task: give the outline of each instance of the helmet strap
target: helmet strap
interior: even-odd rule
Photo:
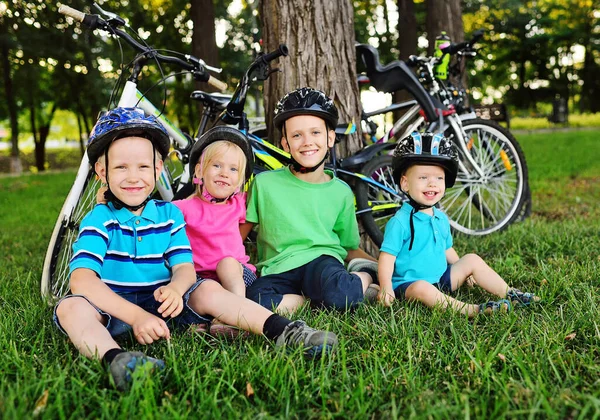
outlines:
[[[228,200],[234,196],[239,190],[237,190],[229,196],[224,198],[217,198],[213,196],[208,192],[206,188],[204,188],[203,179],[199,179],[198,185],[197,194],[202,196],[206,201],[217,204],[224,202]]]
[[[413,217],[416,212],[425,209],[432,208],[434,205],[424,205],[415,201],[408,193],[405,193],[409,200],[409,204],[412,208],[410,214],[410,220],[409,218],[411,237],[409,247],[409,251],[411,250],[414,242],[414,224]]]
[[[327,152],[323,159],[316,165],[312,167],[308,168],[303,166],[294,159],[292,155],[291,159],[291,164],[294,171],[303,174],[309,173],[313,172],[325,162],[329,156],[329,150],[327,150]]]

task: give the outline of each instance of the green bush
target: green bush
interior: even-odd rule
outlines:
[[[82,156],[79,148],[57,148],[55,149],[46,149],[46,162],[45,167],[46,169],[57,170],[73,168],[78,168]],[[35,154],[35,150],[20,150],[20,157],[24,171],[36,172]],[[0,173],[10,173],[10,150],[2,150],[0,153]]]

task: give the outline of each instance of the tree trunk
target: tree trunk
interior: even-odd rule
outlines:
[[[40,126],[39,131],[39,138],[34,133],[35,145],[35,150],[36,166],[39,172],[41,172],[45,170],[46,155],[45,150],[45,144],[49,134],[52,120],[53,120],[53,116],[56,110],[56,103],[53,103],[52,108],[46,121]]]
[[[280,43],[286,43],[290,52],[289,57],[280,58],[276,66],[283,71],[273,75],[265,83],[265,118],[269,132],[269,139],[279,145],[280,133],[275,133],[272,121],[276,103],[286,93],[299,87],[308,86],[322,90],[335,100],[340,116],[340,123],[352,121],[360,128],[359,119],[361,106],[357,82],[353,8],[351,0],[263,0],[259,8],[263,27],[263,39],[266,50],[270,52],[277,48]],[[347,156],[363,147],[358,133],[348,137],[347,141],[340,144],[337,149],[340,157]]]
[[[6,97],[5,101],[8,109],[11,129],[11,143],[10,166],[11,173],[22,174],[22,163],[19,156],[18,139],[19,134],[18,117],[18,111],[14,95],[9,57],[10,52],[6,44],[2,44],[2,61],[4,80],[4,89]]]
[[[429,43],[428,54],[433,54],[435,39],[444,30],[450,38],[452,43],[462,42],[464,39],[464,29],[462,19],[462,12],[460,0],[426,0],[426,10],[427,8],[426,25],[427,36]]]
[[[219,62],[219,55],[215,35],[215,14],[213,0],[191,0],[190,16],[193,22],[194,31],[192,37],[192,54],[197,57],[204,60],[209,65],[218,66]],[[214,88],[206,83],[198,82],[197,88],[205,91],[214,92]]]
[[[417,41],[418,39],[414,0],[398,0],[397,3],[399,16],[398,25],[398,33],[401,34],[398,38],[399,59],[404,61],[408,59],[409,56],[417,54]],[[411,99],[411,96],[407,91],[401,90],[394,93],[394,102],[400,102]],[[406,111],[399,111],[394,114],[394,119],[397,120]]]

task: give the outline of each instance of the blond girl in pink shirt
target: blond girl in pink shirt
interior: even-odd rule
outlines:
[[[251,148],[244,134],[232,127],[220,126],[207,131],[194,145],[190,154],[190,170],[196,186],[195,194],[186,199],[173,202],[182,211],[186,224],[186,232],[190,241],[196,273],[199,278],[216,280],[227,290],[239,296],[245,296],[245,290],[256,278],[256,269],[249,262],[240,232],[240,225],[245,222],[246,210],[246,195],[242,190],[245,181],[252,173],[252,165],[253,157]]]

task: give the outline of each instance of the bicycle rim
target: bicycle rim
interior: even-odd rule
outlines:
[[[96,177],[94,171],[89,171],[82,190],[70,192],[78,195],[75,206],[69,209],[63,208],[57,221],[49,246],[42,278],[42,296],[52,304],[69,292],[69,263],[72,256],[72,246],[77,238],[80,224],[85,215],[96,205],[96,195],[101,183]]]
[[[397,194],[392,194],[387,191],[366,182],[358,182],[355,193],[357,201],[358,212],[366,232],[376,245],[380,246],[383,241],[383,232],[388,221],[402,205],[404,197],[393,177],[392,168],[392,157],[388,155],[377,156],[366,164],[361,171],[363,175],[371,178],[395,191]]]
[[[447,190],[439,206],[449,217],[451,226],[457,231],[470,235],[485,235],[503,229],[515,220],[519,214],[526,196],[525,192],[527,184],[527,170],[524,155],[516,140],[510,133],[493,123],[481,120],[471,120],[464,122],[463,128],[467,135],[467,149],[477,164],[483,170],[483,176],[478,175],[468,167],[467,159],[459,157],[467,167],[467,172],[459,170],[455,186]]]

